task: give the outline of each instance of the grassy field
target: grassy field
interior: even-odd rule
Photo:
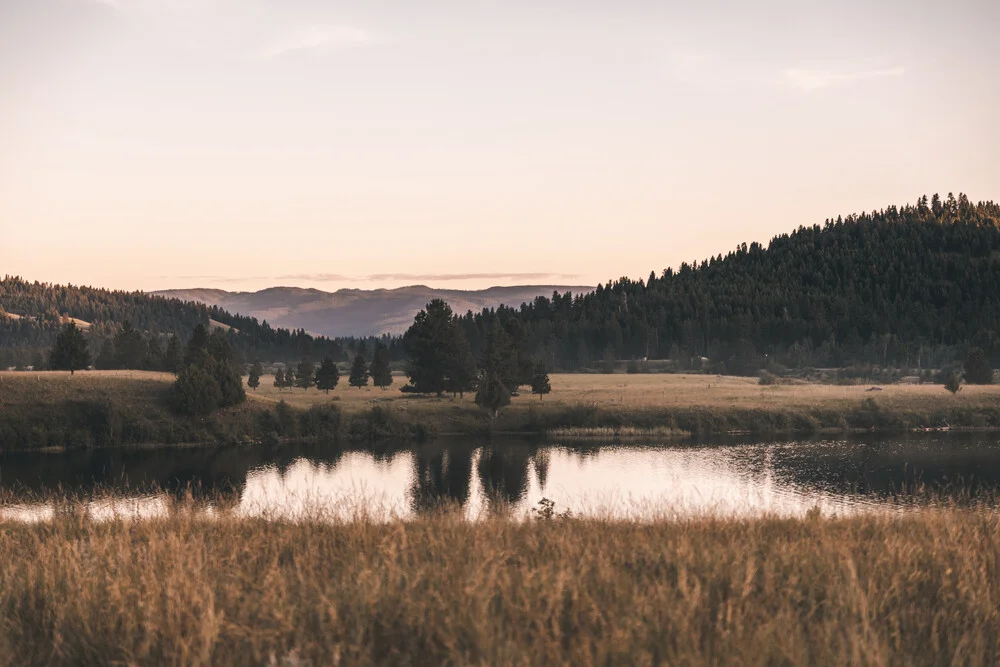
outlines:
[[[559,519],[518,522],[497,518],[471,522],[443,514],[407,522],[289,523],[239,519],[222,514],[208,519],[181,507],[167,519],[94,523],[68,510],[47,524],[0,524],[0,665],[154,664],[251,665],[571,664],[576,665],[734,664],[749,665],[992,665],[1000,661],[1000,516],[986,509],[927,509],[904,516],[873,515],[842,518],[665,521],[646,523]]]
[[[486,435],[491,429],[472,396],[417,396],[399,391],[406,378],[398,377],[390,389],[348,387],[345,377],[330,394],[316,389],[274,389],[272,376],[266,376],[244,405],[214,413],[209,418],[188,418],[171,413],[166,402],[171,374],[133,371],[87,371],[72,376],[62,372],[0,372],[0,446],[75,446],[187,442],[248,442],[319,434],[356,440],[425,438],[437,434]],[[667,438],[685,434],[706,435],[733,432],[784,434],[856,430],[901,431],[924,428],[1000,428],[1000,386],[967,386],[956,396],[937,385],[886,385],[879,391],[868,391],[868,387],[796,383],[761,386],[752,378],[699,375],[555,374],[551,376],[552,393],[542,400],[526,392],[515,398],[493,427],[495,432],[524,433],[558,433],[560,437]]]
[[[1000,406],[1000,385],[967,385],[954,397],[940,385],[883,385],[881,391],[868,391],[871,385],[785,384],[760,386],[756,378],[689,374],[551,374],[552,393],[543,398],[541,404],[559,406],[593,405],[631,409],[661,408],[812,409],[839,409],[860,404],[865,398],[872,398],[887,409],[928,409],[948,405],[995,408]],[[370,386],[362,389],[347,386],[346,377],[342,377],[337,389],[328,394],[312,389],[274,389],[272,375],[262,377],[260,387],[255,391],[247,389],[249,397],[258,401],[276,402],[282,400],[299,407],[334,399],[348,409],[379,403],[400,405],[433,405],[440,402],[474,405],[474,395],[466,394],[463,400],[449,396],[440,399],[414,397],[398,391],[407,378],[395,376],[393,385],[384,391]],[[514,408],[538,404],[541,400],[526,387],[513,400]]]

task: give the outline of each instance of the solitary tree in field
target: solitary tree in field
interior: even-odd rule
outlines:
[[[379,387],[384,390],[393,383],[388,350],[382,343],[377,343],[370,367],[370,372],[374,385]]]
[[[544,362],[539,361],[535,367],[531,383],[532,393],[538,394],[541,401],[544,395],[551,392],[550,380]]]
[[[285,385],[285,378],[284,373],[282,369],[278,369],[274,375],[273,384],[274,387],[280,390],[284,389]]]
[[[961,380],[960,376],[957,372],[953,372],[949,377],[944,386],[947,390],[951,392],[953,395],[958,393],[961,388]]]
[[[260,380],[263,370],[259,362],[255,362],[251,367],[249,371],[248,382],[248,386],[254,390],[260,385]]]
[[[349,376],[349,385],[359,388],[367,386],[369,375],[369,371],[363,354],[360,352],[355,356]]]
[[[283,387],[287,388],[291,388],[295,386],[296,378],[295,371],[290,365],[285,369]]]
[[[90,353],[82,332],[72,320],[63,327],[57,338],[50,354],[49,365],[54,370],[68,370],[74,375],[75,370],[86,369],[91,363]]]
[[[339,370],[335,362],[329,356],[323,359],[319,368],[316,372],[316,385],[318,389],[329,393],[329,391],[335,389],[339,381]]]
[[[315,370],[314,363],[304,358],[298,365],[295,382],[295,385],[306,390],[315,384],[314,374]]]

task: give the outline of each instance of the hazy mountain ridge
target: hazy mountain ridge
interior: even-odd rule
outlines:
[[[224,310],[265,320],[272,325],[295,329],[301,328],[311,333],[330,337],[390,334],[401,334],[408,328],[417,312],[433,299],[440,298],[448,302],[457,314],[502,306],[516,307],[539,296],[551,296],[553,292],[578,294],[593,291],[594,287],[551,285],[497,286],[481,290],[458,290],[433,288],[421,285],[391,289],[342,289],[335,292],[295,287],[273,287],[253,292],[233,292],[206,288],[162,290],[151,294],[218,306]]]

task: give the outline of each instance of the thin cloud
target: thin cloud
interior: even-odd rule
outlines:
[[[339,274],[329,273],[315,273],[313,274],[287,274],[274,277],[277,280],[296,280],[322,282],[337,282],[352,281],[351,277]]]
[[[906,71],[904,67],[894,67],[879,69],[847,72],[821,69],[793,68],[784,71],[786,80],[794,86],[804,90],[818,90],[838,85],[847,85],[852,83],[869,79],[889,77],[896,77],[904,75]]]
[[[367,276],[366,280],[375,282],[386,281],[449,281],[487,279],[542,280],[554,278],[567,279],[577,278],[579,274],[538,273],[467,273],[445,274],[425,274],[393,273],[391,274],[375,274]]]
[[[337,48],[373,44],[376,40],[374,35],[368,31],[354,26],[346,25],[317,24],[284,34],[276,39],[257,54],[258,58],[262,60],[270,60],[289,53],[303,51],[322,52]]]

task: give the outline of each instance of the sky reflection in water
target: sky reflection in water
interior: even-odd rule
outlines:
[[[331,446],[301,444],[264,448],[101,450],[57,454],[7,453],[0,457],[0,485],[7,493],[8,503],[0,507],[0,517],[43,521],[64,508],[30,501],[32,497],[62,488],[88,495],[96,489],[112,492],[116,497],[86,501],[88,514],[103,520],[117,515],[164,516],[171,512],[172,499],[193,495],[201,512],[293,519],[312,514],[332,519],[348,519],[363,511],[376,518],[404,517],[438,508],[443,501],[460,507],[470,519],[500,510],[524,516],[544,497],[556,502],[556,511],[571,510],[573,514],[639,518],[704,514],[800,516],[817,506],[825,514],[904,508],[915,485],[975,494],[1000,489],[1000,438],[978,434],[934,434],[923,436],[701,445],[651,446],[592,443],[582,446],[505,441],[489,444],[445,441],[416,446],[349,450]]]

